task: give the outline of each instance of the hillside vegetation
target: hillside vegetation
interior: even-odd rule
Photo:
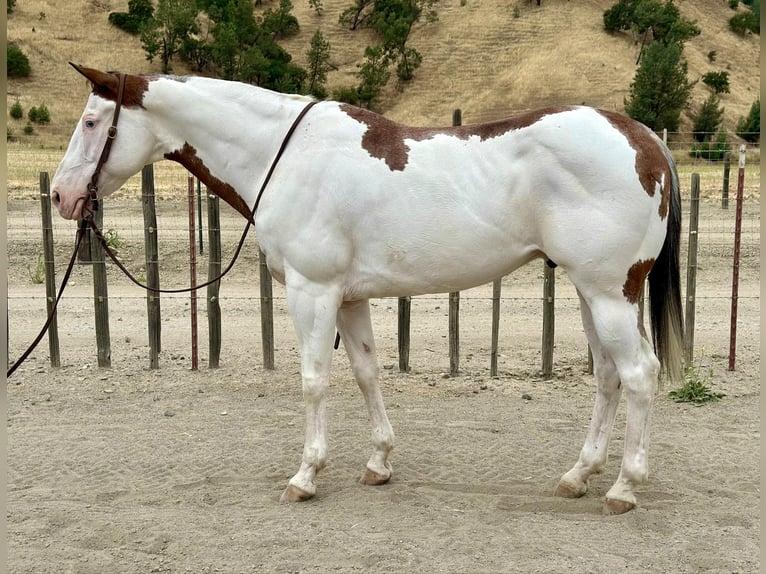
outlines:
[[[623,103],[633,79],[640,45],[628,33],[612,36],[604,32],[602,14],[614,0],[542,0],[542,7],[529,0],[441,0],[436,6],[440,20],[434,23],[418,23],[409,42],[424,56],[414,80],[399,90],[393,79],[385,92],[380,111],[392,119],[414,125],[442,125],[450,123],[453,109],[462,108],[464,124],[480,122],[551,104],[585,104],[623,112]],[[127,10],[127,0],[19,0],[7,23],[8,42],[16,42],[30,59],[33,74],[27,79],[7,81],[7,106],[19,101],[25,110],[44,103],[50,111],[51,124],[37,128],[33,136],[21,136],[22,123],[9,119],[9,127],[20,136],[18,145],[64,147],[82,110],[88,90],[85,81],[66,64],[69,60],[92,67],[136,73],[160,73],[160,62],[147,62],[139,39],[109,25],[108,13]],[[692,81],[711,71],[728,71],[732,91],[720,98],[725,110],[723,126],[733,135],[737,120],[746,114],[760,92],[760,36],[737,37],[727,25],[733,13],[727,0],[685,0],[678,3],[683,16],[696,22],[703,32],[685,44],[684,54]],[[350,31],[337,22],[340,12],[350,4],[350,0],[323,0],[324,12],[318,16],[307,0],[293,0],[301,31],[282,43],[298,64],[305,65],[311,35],[319,28],[331,45],[333,70],[328,77],[329,88],[358,83],[355,75],[365,47],[375,42],[369,30]],[[689,109],[682,119],[682,130],[691,130],[690,115],[699,109],[711,90],[700,81],[694,88]],[[190,73],[180,61],[173,62],[174,74]],[[716,51],[715,62],[709,62],[708,53]]]

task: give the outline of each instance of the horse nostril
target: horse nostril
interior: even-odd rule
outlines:
[[[56,207],[58,207],[61,201],[60,195],[58,191],[53,191],[51,194],[51,200],[52,204]]]

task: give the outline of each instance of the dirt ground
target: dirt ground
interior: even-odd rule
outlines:
[[[289,478],[298,468],[302,448],[303,416],[297,352],[282,290],[275,285],[276,370],[262,369],[256,261],[252,248],[222,285],[223,343],[220,369],[207,369],[207,324],[203,294],[200,303],[200,369],[190,370],[189,296],[163,296],[161,369],[149,370],[145,295],[110,268],[111,369],[97,368],[90,268],[78,265],[59,311],[62,368],[50,368],[46,340],[8,382],[8,511],[10,573],[322,573],[326,572],[523,573],[751,573],[760,571],[760,295],[760,233],[751,229],[741,269],[736,371],[727,371],[731,268],[729,233],[701,234],[695,333],[699,375],[725,398],[699,407],[671,402],[664,388],[654,403],[649,481],[638,491],[639,507],[623,516],[601,516],[602,499],[618,473],[624,433],[624,402],[619,412],[607,472],[592,479],[590,492],[579,501],[552,497],[558,478],[575,462],[588,425],[594,394],[576,299],[564,276],[557,283],[555,375],[547,381],[540,374],[542,263],[534,263],[504,279],[498,377],[489,377],[491,286],[461,294],[461,375],[449,378],[446,295],[413,299],[410,373],[398,371],[395,300],[376,300],[373,307],[383,391],[397,438],[392,482],[376,488],[358,484],[370,450],[366,412],[341,347],[336,354],[329,403],[330,461],[318,478],[318,497],[306,503],[285,506],[277,501]],[[36,201],[12,201],[8,207],[10,357],[17,357],[44,321],[44,289],[30,280],[39,240],[18,230],[40,218]],[[129,232],[142,219],[139,210],[114,208],[120,215],[109,224],[124,234],[123,257],[133,270],[142,271],[141,230]],[[162,254],[162,285],[184,285],[189,279],[183,250],[172,243]],[[73,225],[56,221],[58,268],[69,254]],[[705,214],[722,217],[715,205],[706,204]],[[185,215],[177,212],[179,235]]]

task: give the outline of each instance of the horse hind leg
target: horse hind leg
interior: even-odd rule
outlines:
[[[634,488],[648,478],[648,440],[651,408],[658,378],[660,365],[647,340],[642,336],[638,321],[638,307],[624,299],[605,296],[587,299],[591,312],[595,333],[604,351],[614,364],[620,385],[627,402],[626,431],[621,469],[617,480],[607,493],[604,508],[604,514],[620,514],[632,509],[637,504]]]
[[[574,498],[582,496],[588,491],[588,480],[591,475],[601,473],[606,465],[611,432],[621,394],[620,380],[614,363],[597,336],[590,308],[584,298],[580,295],[580,308],[584,328],[594,360],[594,373],[597,383],[597,392],[589,430],[577,462],[572,469],[563,475],[556,487],[555,496]]]
[[[338,313],[337,326],[349,358],[351,367],[366,404],[372,429],[373,451],[360,482],[367,485],[379,485],[388,482],[392,475],[392,468],[388,458],[394,444],[394,435],[386,412],[379,384],[379,373],[370,315],[370,309],[368,300],[343,303]]]

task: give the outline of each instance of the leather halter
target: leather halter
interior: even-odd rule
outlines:
[[[115,108],[111,125],[108,130],[107,137],[101,154],[90,182],[87,187],[91,204],[91,211],[94,212],[98,210],[98,180],[103,167],[108,160],[111,150],[112,144],[118,133],[117,126],[124,96],[124,92],[126,77],[126,73],[119,73],[119,85]]]

